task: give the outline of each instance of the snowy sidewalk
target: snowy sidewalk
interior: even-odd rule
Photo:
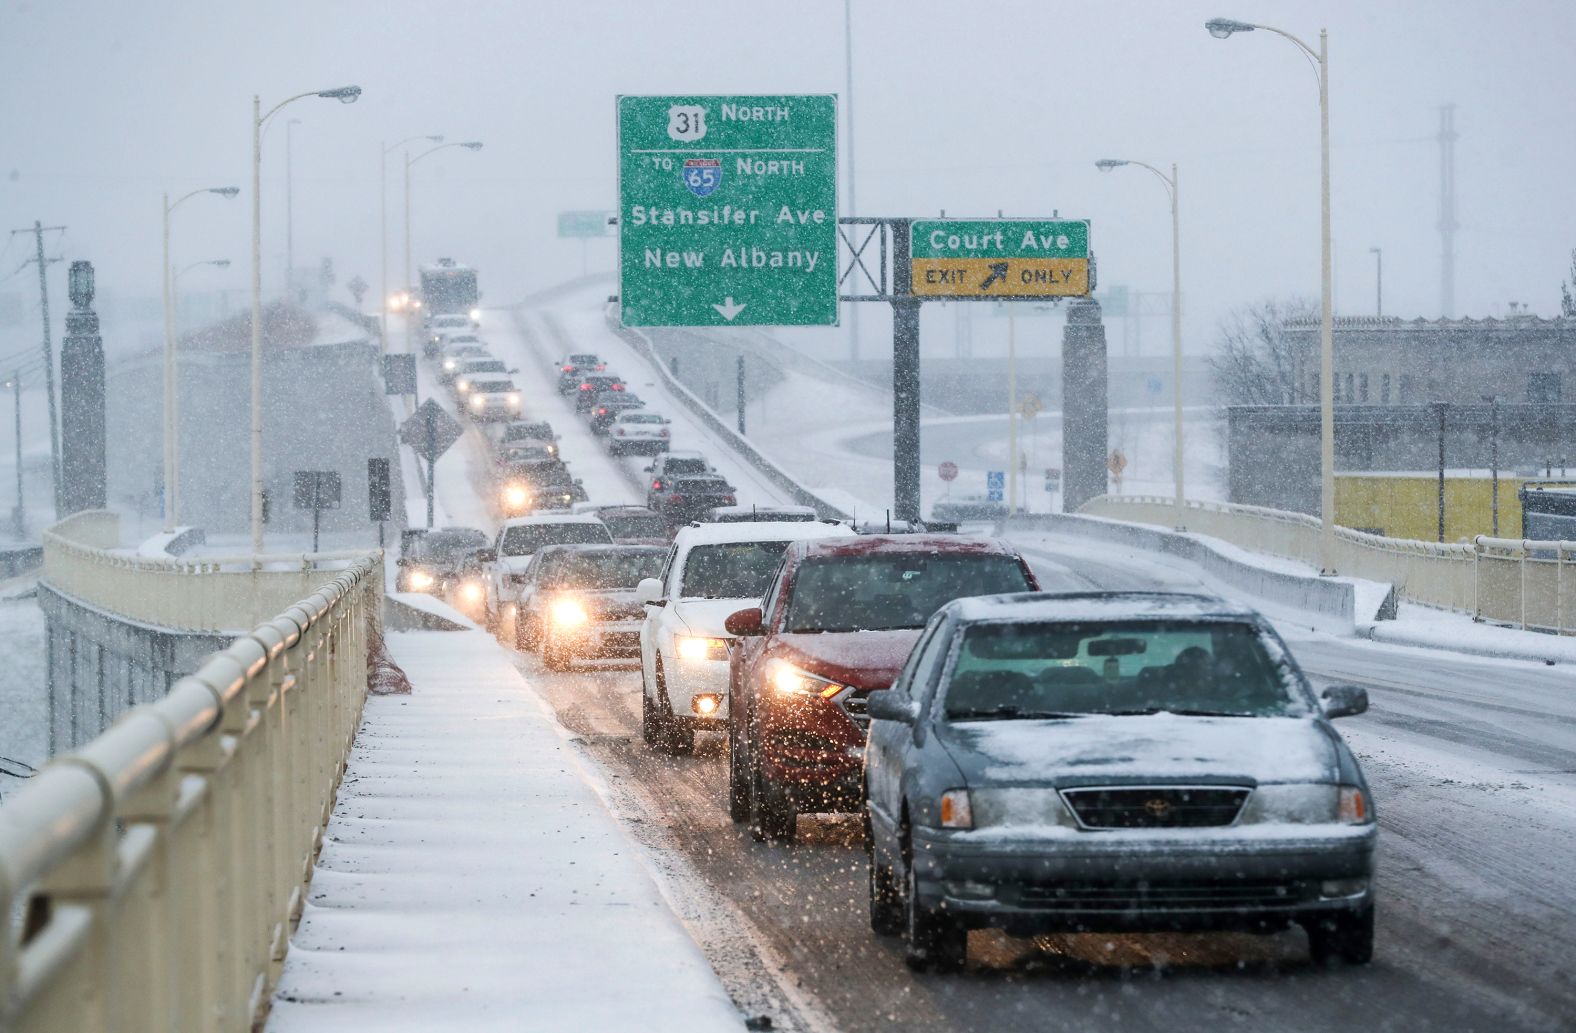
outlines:
[[[635,846],[610,814],[550,711],[516,670],[508,653],[482,631],[390,633],[387,644],[415,687],[413,695],[370,697],[297,932],[292,941],[267,1026],[272,1031],[371,1029],[738,1031],[744,1024],[712,970],[654,884]]]

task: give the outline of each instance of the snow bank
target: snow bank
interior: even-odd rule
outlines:
[[[390,633],[387,645],[416,688],[411,696],[370,698],[334,809],[299,928],[291,943],[267,1028],[276,1031],[363,1029],[738,1031],[743,1021],[697,947],[655,887],[638,851],[604,805],[551,712],[515,669],[508,653],[481,631]]]

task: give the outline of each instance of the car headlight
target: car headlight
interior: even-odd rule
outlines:
[[[461,587],[460,594],[463,601],[473,604],[479,602],[482,597],[482,587],[477,581],[467,581]]]
[[[504,488],[503,497],[506,506],[512,509],[522,508],[528,505],[530,498],[529,492],[525,488],[518,485],[510,485]]]
[[[711,660],[728,660],[727,640],[722,638],[679,635],[675,637],[675,649],[680,659],[696,661]]]
[[[425,590],[431,587],[434,583],[434,579],[432,575],[424,571],[416,570],[409,575],[408,582],[412,589],[419,591]]]
[[[456,390],[461,394],[467,393],[470,389],[470,382],[463,378],[458,378],[456,381]]]
[[[1257,787],[1246,802],[1238,820],[1238,824],[1365,824],[1372,820],[1371,809],[1364,793],[1358,787],[1332,784],[1270,784]]]
[[[574,627],[584,624],[589,621],[589,616],[584,607],[579,601],[572,599],[560,599],[553,602],[550,608],[550,615],[554,624],[561,627]]]
[[[443,364],[443,368],[447,371],[452,371],[456,368],[457,362],[453,359],[446,359]]]
[[[471,308],[469,315],[470,319],[474,322],[479,322],[482,314],[480,308]]]
[[[486,397],[480,394],[475,394],[471,399],[470,403],[472,408],[477,410],[481,410],[485,408],[487,403]]]
[[[518,393],[511,393],[507,395],[507,401],[511,406],[518,407],[521,403],[521,395]]]
[[[769,667],[769,679],[776,692],[783,695],[813,697],[829,699],[842,692],[848,686],[803,670],[780,659],[773,659]]]
[[[953,789],[942,793],[939,802],[939,811],[941,827],[955,829],[970,829],[974,827],[970,797],[967,789]]]

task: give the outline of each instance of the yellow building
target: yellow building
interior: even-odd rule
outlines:
[[[1336,523],[1342,526],[1398,538],[1434,541],[1438,539],[1438,472],[1337,472],[1335,479]],[[1454,542],[1494,533],[1492,508],[1493,482],[1487,470],[1447,470],[1445,481],[1445,542]],[[1534,478],[1501,472],[1498,479],[1499,537],[1521,538],[1521,510],[1517,491],[1523,483]]]

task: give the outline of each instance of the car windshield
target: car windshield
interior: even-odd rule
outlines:
[[[966,628],[945,693],[946,714],[955,720],[1169,713],[1235,717],[1300,716],[1311,712],[1283,651],[1257,628],[1247,623],[1187,621],[1139,621],[1072,623],[985,623]]]
[[[727,543],[695,546],[689,552],[684,566],[679,596],[691,598],[720,598],[759,599],[768,587],[789,543],[785,541]]]
[[[473,390],[479,393],[496,393],[509,392],[515,390],[514,384],[507,380],[478,381],[472,385]]]
[[[663,424],[663,417],[653,413],[628,413],[620,416],[618,422],[622,424]]]
[[[509,556],[531,555],[544,546],[554,544],[592,544],[611,543],[612,539],[606,527],[599,522],[586,521],[562,522],[518,525],[507,527],[503,532],[499,548],[500,555]]]
[[[503,440],[507,442],[511,441],[531,439],[539,439],[545,442],[550,441],[551,437],[550,430],[546,424],[536,424],[512,423],[505,428]]]
[[[666,535],[666,522],[660,515],[648,513],[622,514],[601,513],[600,518],[615,538],[660,538]]]
[[[921,628],[942,605],[961,597],[1026,591],[1030,586],[1023,568],[1015,557],[996,554],[970,555],[919,552],[887,553],[823,557],[807,560],[795,571],[785,628],[788,632],[840,632]]]
[[[598,549],[572,552],[560,557],[546,583],[546,587],[561,589],[601,590],[632,589],[644,578],[655,577],[660,571],[666,552],[658,547],[623,550]]]
[[[595,354],[585,353],[578,353],[569,356],[569,363],[576,366],[593,366],[597,364],[599,360]]]
[[[448,529],[431,532],[421,538],[414,550],[416,558],[421,562],[447,565],[457,563],[470,550],[486,546],[487,540],[482,531],[468,529]]]
[[[668,458],[663,464],[661,469],[663,474],[670,477],[685,474],[705,474],[709,469],[706,459],[698,457],[680,457],[678,458]]]
[[[465,373],[492,372],[504,372],[508,369],[501,360],[474,360],[464,364],[462,368]]]

